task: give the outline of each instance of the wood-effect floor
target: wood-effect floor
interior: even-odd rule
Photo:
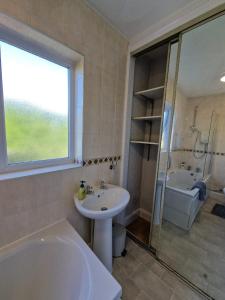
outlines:
[[[151,223],[147,221],[140,217],[137,217],[132,223],[127,226],[127,231],[132,235],[138,240],[147,245],[149,244],[150,224]]]

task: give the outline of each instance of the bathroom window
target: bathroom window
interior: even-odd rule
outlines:
[[[9,164],[68,157],[68,86],[69,70],[64,67],[32,54],[6,43],[0,42],[1,52],[1,62],[3,93],[5,117],[5,125],[7,152],[7,159]]]
[[[78,66],[73,61],[66,60],[62,55],[58,56],[54,53],[39,46],[35,48],[33,43],[31,47],[29,43],[22,47],[16,43],[9,42],[2,39],[0,42],[0,56],[1,60],[0,67],[0,88],[1,92],[0,99],[0,110],[1,114],[0,129],[0,169],[1,173],[68,164],[74,164],[81,159],[82,153],[82,115],[83,93],[83,76],[82,67]]]

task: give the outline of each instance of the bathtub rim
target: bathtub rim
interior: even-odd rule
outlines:
[[[122,289],[120,285],[117,281],[108,271],[98,258],[94,254],[89,247],[72,226],[66,219],[62,219],[52,224],[44,227],[35,232],[21,238],[0,248],[0,257],[10,251],[11,255],[20,249],[23,249],[26,245],[30,244],[34,244],[34,241],[39,241],[44,238],[47,242],[51,240],[54,240],[62,238],[64,242],[70,243],[71,244],[75,241],[78,245],[82,254],[86,258],[88,266],[90,270],[90,295],[89,300],[98,300],[107,295],[112,298],[108,299],[115,300],[119,299],[122,295]],[[97,271],[99,276],[95,277]]]
[[[165,183],[165,188],[168,188],[180,193],[185,194],[187,196],[192,197],[196,197],[197,193],[199,193],[199,189],[197,188],[192,189],[194,190],[190,189],[184,189],[167,184],[167,180]],[[207,187],[207,182],[210,180],[211,176],[211,174],[207,174],[202,180],[206,185]],[[180,169],[175,169],[170,171],[171,172],[177,172],[175,171]],[[191,172],[192,171],[184,170],[185,171]],[[192,173],[196,173],[196,174],[198,173],[194,172]]]

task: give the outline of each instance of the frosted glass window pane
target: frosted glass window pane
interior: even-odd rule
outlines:
[[[0,42],[1,54],[3,90],[5,114],[6,135],[8,162],[12,163],[33,161],[51,159],[68,157],[68,69],[64,67],[10,45],[6,43]]]

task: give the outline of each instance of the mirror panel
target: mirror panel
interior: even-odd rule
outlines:
[[[157,184],[163,178],[162,189],[155,201],[154,224],[158,230],[154,231],[152,242],[157,249],[158,257],[197,287],[215,299],[224,299],[225,286],[225,198],[223,191],[225,184],[225,141],[224,137],[225,119],[225,75],[225,16],[222,15],[182,34],[182,39],[180,51],[179,68],[177,79],[173,72],[176,83],[176,92],[170,142],[167,147],[163,137],[167,134],[165,130],[162,140]],[[170,73],[169,71],[166,103],[172,98],[169,92],[170,80]],[[166,119],[167,105],[165,105],[164,123],[163,129],[166,130]],[[171,47],[170,69],[171,69],[173,52]],[[164,145],[168,151],[163,152]]]

